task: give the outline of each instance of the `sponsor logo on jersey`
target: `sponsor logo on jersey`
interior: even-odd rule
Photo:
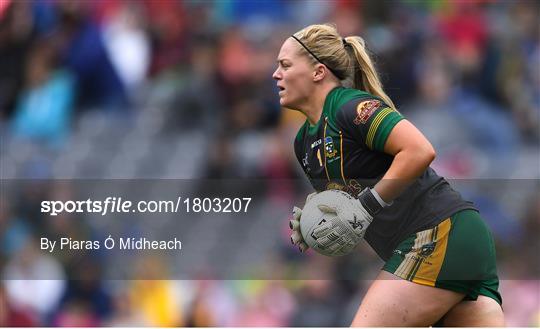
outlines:
[[[316,141],[311,144],[311,149],[315,148],[316,147],[322,143],[322,139],[320,139]]]
[[[356,108],[357,115],[353,122],[355,125],[365,124],[376,110],[381,104],[382,103],[378,100],[370,100],[368,101],[364,101],[358,104],[357,109]]]
[[[335,149],[332,137],[328,136],[329,137],[326,137],[324,142],[325,152],[325,157],[328,159],[330,159],[336,156],[337,152],[337,150]]]
[[[325,190],[340,190],[345,192],[352,196],[357,196],[363,188],[356,180],[352,179],[347,182],[347,185],[341,184],[337,182],[333,181],[328,182],[326,185]]]
[[[345,186],[341,184],[334,182],[329,182],[326,186],[326,190],[344,190],[345,188]]]

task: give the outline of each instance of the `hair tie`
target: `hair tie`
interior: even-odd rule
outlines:
[[[342,38],[342,42],[344,47],[350,46],[350,45],[346,40],[345,38]]]

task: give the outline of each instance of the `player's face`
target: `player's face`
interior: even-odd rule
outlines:
[[[299,47],[301,47],[294,39],[288,38],[282,46],[277,59],[278,65],[277,70],[273,73],[273,77],[277,82],[281,106],[293,109],[300,109],[302,104],[305,103],[312,93],[315,85],[313,81],[314,66],[310,61],[308,57],[299,53]]]

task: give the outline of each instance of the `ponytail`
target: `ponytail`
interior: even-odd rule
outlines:
[[[295,33],[292,37],[300,44],[299,51],[312,59],[313,62],[320,62],[326,66],[342,84],[351,84],[351,88],[362,90],[371,94],[379,98],[390,107],[395,110],[395,105],[384,91],[380,80],[373,63],[366,49],[364,40],[360,37],[354,35],[343,39],[339,34],[335,26],[330,24],[323,24],[319,25],[311,25]]]
[[[352,74],[353,88],[363,90],[381,99],[395,111],[396,107],[388,95],[384,92],[382,84],[374,65],[366,49],[364,40],[360,36],[345,37],[346,45],[350,45],[351,51],[349,51],[349,55],[352,61]]]

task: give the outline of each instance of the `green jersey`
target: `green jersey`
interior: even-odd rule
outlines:
[[[317,124],[311,125],[306,121],[297,134],[294,145],[296,157],[315,190],[341,189],[355,196],[365,187],[373,187],[384,175],[393,161],[393,157],[383,152],[385,143],[392,129],[403,117],[400,113],[386,105],[381,99],[360,90],[337,87],[330,92],[326,98],[321,117]],[[409,235],[435,226],[453,214],[464,209],[475,209],[472,203],[463,200],[458,192],[452,189],[445,179],[437,175],[433,169],[429,168],[396,199],[391,206],[385,208],[376,216],[366,232],[365,239],[383,260],[388,260],[397,245]]]

